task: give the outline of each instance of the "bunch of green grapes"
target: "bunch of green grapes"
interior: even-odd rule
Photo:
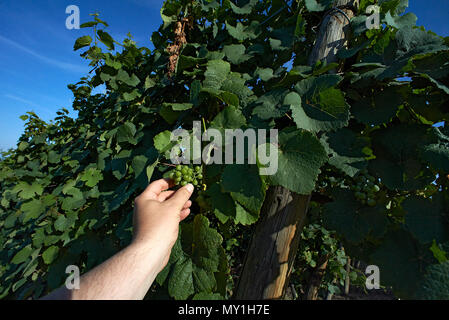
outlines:
[[[196,187],[202,185],[202,181],[203,177],[202,172],[202,166],[196,166],[192,167],[185,165],[177,165],[174,170],[168,173],[169,178],[174,180],[175,184],[179,186],[184,186],[190,183]]]
[[[377,203],[376,199],[376,195],[380,190],[379,182],[376,178],[372,176],[365,170],[360,173],[355,179],[356,184],[351,186],[351,190],[354,191],[355,196],[362,204],[367,205],[372,207],[376,205]]]

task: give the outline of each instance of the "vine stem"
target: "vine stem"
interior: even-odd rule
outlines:
[[[202,117],[202,121],[204,130],[206,132],[207,131],[205,122],[204,117]]]
[[[176,167],[176,165],[175,164],[163,163],[162,163],[160,164],[172,167]]]

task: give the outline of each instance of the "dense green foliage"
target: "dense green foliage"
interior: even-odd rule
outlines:
[[[308,65],[307,60],[316,39],[316,30],[332,1],[304,0],[245,0],[239,1],[167,0],[161,11],[164,24],[151,37],[155,50],[137,46],[130,38],[118,44],[106,31],[107,24],[96,16],[82,27],[93,28],[93,37],[85,36],[77,40],[74,50],[86,50],[80,55],[89,61],[94,71],[69,88],[74,94],[73,108],[79,113],[76,119],[68,118],[66,110],[61,110],[53,122],[47,123],[31,112],[23,117],[26,126],[17,146],[0,163],[0,296],[8,298],[38,298],[64,283],[66,266],[77,265],[84,273],[127,245],[131,241],[133,200],[150,181],[168,174],[167,162],[172,144],[169,132],[179,127],[191,130],[193,121],[201,120],[209,128],[279,128],[279,169],[274,176],[259,176],[258,165],[203,165],[203,181],[207,186],[194,194],[193,213],[183,225],[168,265],[158,277],[148,297],[197,298],[229,298],[233,291],[240,247],[247,243],[247,233],[258,219],[268,186],[279,185],[301,194],[313,193],[312,200],[328,229],[335,231],[349,255],[380,267],[382,285],[392,286],[398,296],[405,298],[448,297],[445,250],[448,245],[448,218],[449,128],[447,123],[437,128],[433,124],[449,120],[449,40],[415,26],[416,16],[410,13],[403,15],[408,0],[380,0],[382,29],[366,30],[364,9],[375,0],[362,0],[358,15],[352,20],[350,48],[339,52],[340,63]],[[172,76],[167,76],[168,46],[175,42],[174,25],[183,18],[189,19],[185,26],[186,39]],[[354,189],[359,174],[370,174],[376,182],[375,202],[364,202]],[[93,94],[92,89],[102,85],[106,92]]]
[[[352,285],[359,285],[363,286],[365,278],[358,272],[351,269],[347,275],[346,266],[348,260],[346,253],[335,233],[324,228],[318,203],[313,202],[308,214],[308,223],[302,231],[300,244],[294,267],[290,281],[295,287],[296,291],[300,298],[306,299],[308,291],[311,285],[311,280],[318,267],[326,262],[326,267],[319,286],[319,292],[322,298],[326,298],[328,294],[341,294],[345,283],[346,277],[349,277]]]

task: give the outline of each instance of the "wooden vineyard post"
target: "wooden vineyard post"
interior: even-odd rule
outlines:
[[[311,195],[296,194],[280,186],[269,187],[265,201],[261,211],[261,217],[256,227],[246,255],[242,272],[233,299],[282,299],[289,284],[289,278],[294,260],[298,249],[301,233],[304,226],[309,203]],[[334,9],[329,11],[324,18],[315,44],[309,59],[310,66],[321,60],[325,60],[329,63],[336,62],[338,50],[346,46],[349,34],[347,32],[349,21],[354,15],[353,9],[357,4],[359,0],[335,0]]]

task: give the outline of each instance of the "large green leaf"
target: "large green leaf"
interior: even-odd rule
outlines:
[[[225,91],[212,88],[202,88],[201,93],[209,94],[207,95],[214,97],[215,97],[219,99],[228,105],[235,106],[239,106],[239,99],[235,94]]]
[[[361,205],[354,196],[353,192],[348,190],[337,190],[333,193],[335,201],[324,205],[323,218],[327,228],[336,231],[344,236],[346,240],[355,244],[359,243],[363,240],[370,236],[379,237],[385,233],[388,221],[383,209],[380,206],[371,208]]]
[[[409,27],[404,27],[399,30],[396,35],[396,42],[398,47],[396,55],[396,58],[400,58],[409,57],[416,55],[427,54],[449,49],[444,43],[443,38],[432,33],[426,31],[422,29]]]
[[[367,139],[357,135],[352,131],[346,128],[344,128],[334,132],[330,132],[323,135],[320,140],[325,148],[327,153],[330,157],[328,163],[352,177],[354,176],[367,165],[366,155],[363,151],[368,145]]]
[[[385,285],[392,286],[396,296],[405,299],[413,299],[418,288],[420,281],[423,277],[423,269],[427,265],[423,258],[416,243],[408,233],[400,230],[396,230],[389,233],[381,244],[372,255],[370,263],[378,266],[380,270],[380,277],[381,285]]]
[[[232,198],[253,214],[258,214],[262,206],[265,196],[265,192],[263,183],[259,175],[259,168],[255,165],[232,164],[226,166],[222,175],[222,184],[224,191],[230,192]]]
[[[299,94],[292,92],[285,97],[284,104],[290,105],[292,112],[292,116],[298,128],[309,130],[314,132],[334,130],[338,129],[348,124],[349,116],[349,108],[345,100],[343,93],[338,89],[333,87],[341,81],[340,76],[332,75],[325,75],[317,77],[310,77],[299,82],[294,88]]]
[[[171,134],[171,132],[167,130],[166,130],[162,132],[161,132],[155,136],[153,140],[154,142],[154,147],[162,154],[170,148],[172,143],[170,140]]]
[[[103,175],[100,170],[99,170],[95,168],[88,168],[80,177],[80,179],[86,183],[86,186],[90,187],[94,187],[95,186],[102,180],[103,180]]]
[[[14,187],[13,192],[18,193],[19,196],[23,199],[30,199],[37,195],[38,196],[42,195],[43,191],[43,187],[36,182],[34,182],[31,184],[29,184],[25,182],[20,182]]]
[[[391,86],[381,90],[380,92],[377,91],[373,92],[373,96],[361,97],[360,100],[353,104],[351,108],[352,114],[361,122],[368,125],[372,125],[376,126],[384,123],[388,123],[397,112],[404,100],[401,94],[399,86]]]
[[[168,290],[171,296],[179,300],[185,300],[195,292],[193,281],[193,269],[192,260],[187,258],[182,258],[176,262],[169,280],[168,286]]]
[[[236,26],[235,27],[230,24],[226,21],[226,28],[230,35],[237,40],[242,41],[248,39],[256,39],[260,32],[259,29],[259,23],[256,21],[252,21],[250,25],[248,26],[243,25],[241,22],[237,22]]]
[[[275,51],[291,50],[294,42],[294,30],[293,26],[288,28],[275,29],[271,34],[271,38],[269,40],[271,48]]]
[[[449,227],[444,216],[444,210],[441,204],[440,198],[436,197],[432,200],[415,196],[405,200],[402,204],[403,208],[406,213],[405,218],[405,224],[414,236],[422,243],[430,243],[434,240],[441,243],[449,239],[448,228]]]
[[[435,128],[433,129],[438,140],[438,143],[434,143],[426,145],[422,145],[420,149],[421,153],[421,157],[430,164],[436,169],[445,172],[449,172],[449,131],[448,127],[440,129],[441,128]]]
[[[230,71],[230,65],[228,62],[221,60],[210,60],[207,64],[207,68],[205,74],[204,72],[205,79],[203,82],[203,87],[206,88],[220,89],[222,85]]]
[[[12,264],[19,264],[24,262],[30,257],[32,252],[33,252],[33,248],[29,245],[23,248],[15,254],[11,261]]]
[[[33,200],[23,203],[21,207],[21,211],[23,212],[23,221],[26,222],[31,219],[36,219],[42,214],[45,212],[45,204],[39,199],[33,199]]]
[[[243,15],[251,13],[252,8],[254,7],[257,2],[257,0],[240,0],[234,1],[237,3],[236,4],[231,0],[229,2],[229,3],[234,13]]]
[[[425,275],[420,288],[416,297],[420,299],[431,300],[449,300],[449,260],[441,264],[437,264],[427,267]]]
[[[54,261],[57,256],[59,251],[59,247],[55,246],[51,246],[43,252],[42,257],[44,261],[44,263],[49,264]]]
[[[376,174],[389,189],[408,190],[413,190],[420,189],[432,182],[435,178],[434,174],[418,159],[418,145],[427,145],[435,139],[428,134],[427,127],[419,125],[398,125],[390,128],[376,131],[372,134],[372,138],[374,153],[377,158],[370,162],[370,166]]]
[[[266,120],[272,118],[278,118],[283,116],[287,113],[289,109],[289,105],[284,105],[284,101],[286,94],[287,96],[288,91],[284,89],[276,89],[266,93],[258,98],[254,103],[254,107],[252,113],[262,119]]]
[[[114,50],[114,41],[112,37],[106,32],[102,30],[98,30],[97,32],[100,40],[102,43],[106,45],[109,50]]]
[[[228,106],[215,117],[211,123],[211,127],[223,130],[226,129],[237,129],[242,127],[246,124],[246,120],[241,111],[233,106]]]
[[[309,132],[302,130],[296,130],[292,128],[283,129],[279,134],[278,163],[278,169],[276,173],[268,178],[275,185],[280,185],[294,192],[301,194],[309,194],[314,189],[316,180],[320,172],[319,168],[323,165],[328,158],[324,148],[316,137]]]
[[[236,219],[236,208],[232,205],[234,201],[232,197],[227,193],[222,192],[219,184],[214,182],[206,191],[206,195],[208,196],[207,201],[211,207],[215,215],[222,223],[226,223],[230,219]]]
[[[223,249],[221,248],[222,238],[217,231],[209,226],[209,222],[207,218],[201,215],[197,215],[191,223],[183,225],[181,233],[181,239],[173,250],[170,259],[169,264],[166,268],[170,274],[168,281],[168,293],[174,298],[180,300],[188,298],[196,292],[213,293],[217,288],[217,283],[215,277],[215,273],[220,272],[220,263],[223,253]],[[159,278],[159,282],[162,283],[164,279]]]
[[[127,122],[118,128],[117,133],[117,142],[121,143],[122,142],[128,142],[132,144],[137,144],[137,140],[134,137],[136,133],[136,127],[133,123],[129,122]]]
[[[79,49],[90,45],[92,41],[92,38],[89,36],[83,36],[79,38],[75,42],[73,50],[75,51]]]
[[[385,20],[386,24],[387,24],[398,29],[415,26],[417,19],[416,15],[412,13],[411,12],[404,15],[392,17],[391,12],[387,12],[385,16]]]
[[[130,76],[125,70],[121,69],[117,72],[116,79],[132,87],[134,87],[138,85],[140,83],[140,79],[134,74],[133,74]]]
[[[245,46],[241,44],[234,44],[230,45],[227,45],[223,47],[223,52],[224,52],[226,56],[232,64],[239,64],[244,62],[251,58],[251,55],[245,54],[245,50],[246,50]]]

